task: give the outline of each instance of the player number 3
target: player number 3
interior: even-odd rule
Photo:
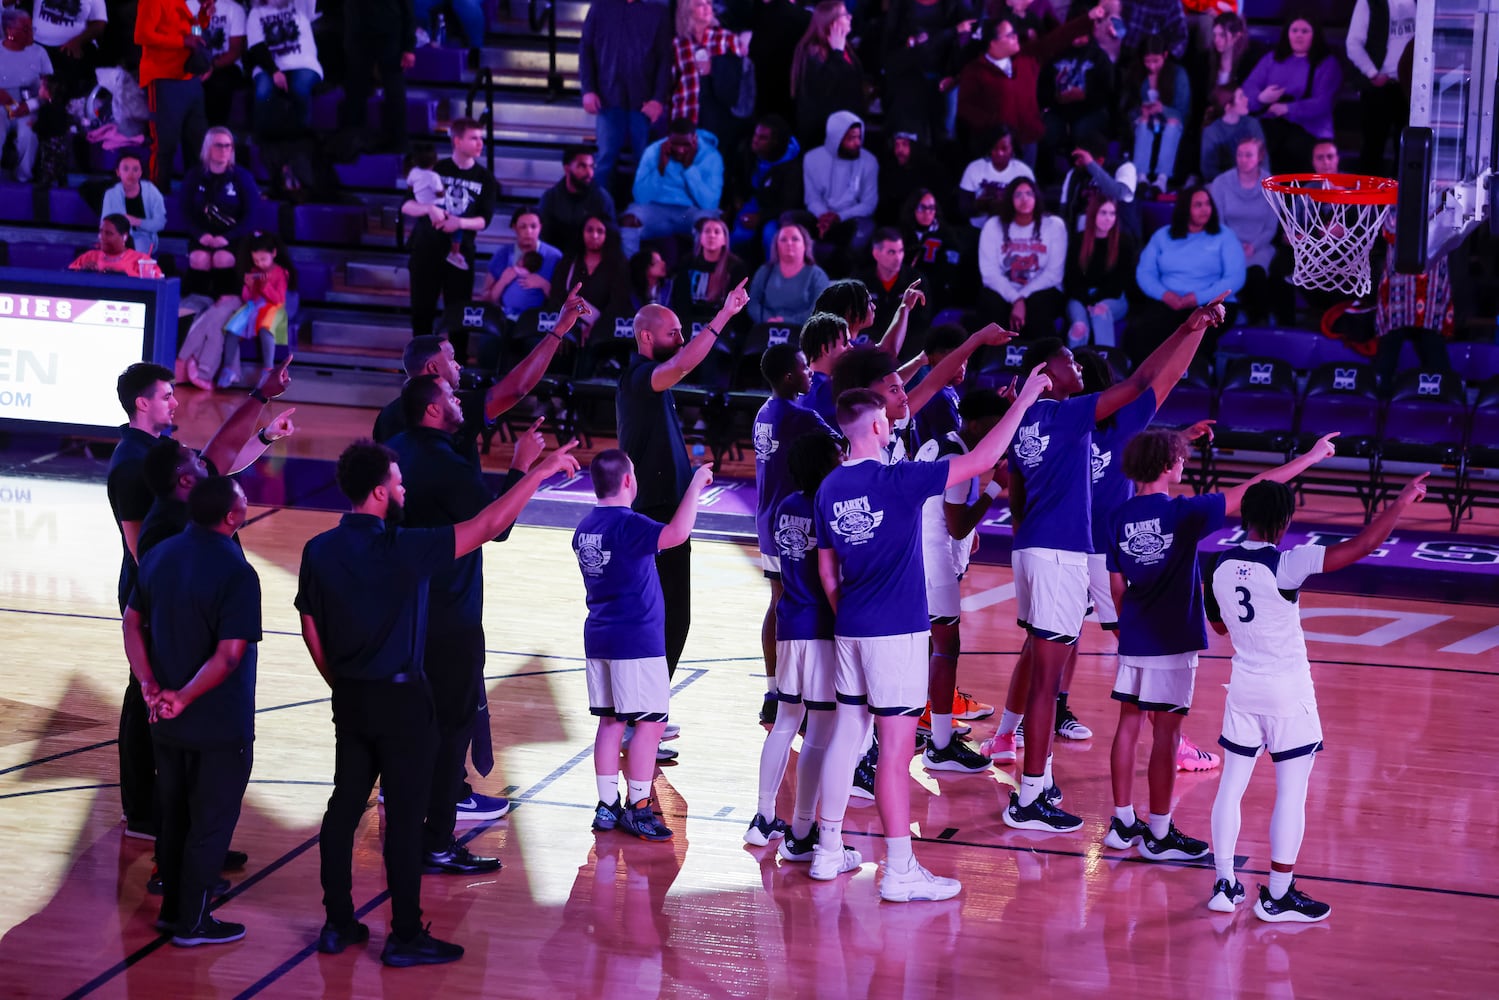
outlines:
[[[1235,587],[1242,613],[1238,620],[1245,623],[1253,621],[1255,616],[1255,612],[1250,600],[1250,592],[1246,587]]]

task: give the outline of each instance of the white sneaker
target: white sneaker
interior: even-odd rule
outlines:
[[[676,724],[668,722],[665,726],[661,737],[660,738],[662,742],[674,740],[680,737],[680,726]]]
[[[913,860],[908,870],[898,871],[887,861],[883,867],[879,883],[879,893],[882,899],[893,902],[926,901],[946,900],[955,896],[962,890],[959,880],[936,876]]]
[[[822,881],[832,880],[841,874],[857,870],[862,865],[862,857],[858,851],[851,847],[845,846],[837,852],[828,851],[818,847],[814,851],[809,873],[811,878]]]

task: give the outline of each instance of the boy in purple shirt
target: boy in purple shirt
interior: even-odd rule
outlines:
[[[786,708],[777,712],[760,754],[758,810],[743,838],[752,846],[765,846],[770,840],[788,835],[787,827],[775,814],[775,803],[789,758],[792,741],[805,719],[806,731],[798,761],[796,800],[791,844],[782,844],[781,856],[788,861],[810,861],[813,848],[812,837],[821,767],[833,726],[834,690],[833,614],[818,577],[817,538],[812,506],[817,487],[842,460],[842,445],[823,427],[790,440],[783,465],[795,489],[774,508],[770,521],[782,589],[774,609],[778,699]]]
[[[690,536],[702,490],[712,482],[711,466],[697,468],[673,518],[665,525],[630,509],[638,490],[633,464],[621,449],[607,449],[592,460],[589,470],[598,504],[579,524],[571,541],[585,585],[588,614],[583,631],[590,713],[599,719],[594,758],[599,797],[592,826],[598,833],[618,828],[647,841],[668,841],[674,834],[652,811],[651,792],[657,748],[668,717],[669,679],[666,662],[663,597],[655,560],[658,552],[684,543]],[[621,744],[627,722],[636,724],[625,765],[628,802],[620,804],[618,785]]]
[[[837,358],[851,347],[852,339],[847,322],[840,316],[824,312],[816,312],[804,323],[800,334],[799,345],[808,360],[811,371],[810,383],[801,405],[817,413],[829,427],[836,427],[835,398],[832,391],[832,370]]]
[[[1096,423],[1115,414],[1150,389],[1159,399],[1184,373],[1208,326],[1223,322],[1223,295],[1197,310],[1125,380],[1098,394],[1082,395],[1081,371],[1066,346],[1056,337],[1038,341],[1027,350],[1024,366],[1044,365],[1053,387],[1018,430],[1009,450],[1012,507],[1017,513],[1012,560],[1019,624],[1029,633],[1011,683],[1010,706],[1022,699],[1029,724],[1019,791],[1013,792],[1002,819],[1013,828],[1068,833],[1081,828],[1083,820],[1056,807],[1062,795],[1051,775],[1051,744],[1061,677],[1087,611],[1088,587],[1087,555],[1091,550],[1091,436]],[[1008,710],[997,737],[1013,734],[1012,712]]]
[[[1248,486],[1263,479],[1283,483],[1333,453],[1330,435],[1317,441],[1304,455],[1228,490],[1196,496],[1170,496],[1170,487],[1179,486],[1190,449],[1187,436],[1159,428],[1137,434],[1123,450],[1122,469],[1137,494],[1120,505],[1109,520],[1107,559],[1113,603],[1119,612],[1119,665],[1112,697],[1121,703],[1119,722],[1111,753],[1111,771],[1115,808],[1105,840],[1106,846],[1120,851],[1138,843],[1140,855],[1149,860],[1196,860],[1208,855],[1209,844],[1182,834],[1170,820],[1180,725],[1191,706],[1199,650],[1207,647],[1201,580],[1197,558],[1198,542],[1223,526],[1225,516],[1237,513]],[[1148,712],[1154,736],[1149,766],[1150,812],[1148,825],[1138,821],[1131,799],[1141,715]]]
[[[761,370],[773,394],[756,414],[753,426],[753,440],[755,451],[756,525],[762,568],[771,588],[770,603],[762,624],[761,639],[767,678],[767,690],[760,714],[761,725],[772,725],[776,717],[776,689],[777,657],[776,608],[782,592],[781,574],[774,535],[773,517],[776,507],[794,491],[787,466],[789,444],[805,434],[832,431],[817,413],[796,404],[809,389],[811,373],[804,354],[792,344],[772,344],[762,355]]]
[[[814,502],[820,577],[835,615],[836,710],[833,736],[824,760],[817,842],[810,875],[827,881],[862,864],[860,853],[842,844],[841,829],[854,763],[873,714],[889,759],[904,763],[913,756],[916,725],[927,701],[927,657],[930,637],[920,543],[923,501],[996,465],[1029,406],[1050,383],[1038,366],[1010,411],[972,451],[943,463],[884,463],[891,435],[886,395],[867,389],[851,389],[838,397],[839,426],[849,442],[849,460],[824,480]],[[904,766],[879,769],[875,795],[886,837],[887,857],[880,883],[881,898],[890,901],[951,898],[961,890],[958,881],[933,875],[916,862],[911,851],[908,771]]]

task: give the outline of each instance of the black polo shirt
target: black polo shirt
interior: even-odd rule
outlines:
[[[454,436],[433,428],[417,427],[396,435],[387,444],[397,452],[405,491],[404,524],[412,528],[452,526],[477,516],[496,496],[486,484],[479,465],[459,454]],[[480,628],[483,608],[483,560],[481,548],[456,560],[450,568],[432,574],[429,584],[429,624],[433,641],[439,638],[438,632],[450,628]],[[513,472],[508,475],[501,494],[522,477]],[[503,541],[509,536],[509,528],[494,540]]]
[[[121,438],[110,459],[106,482],[108,498],[117,527],[124,522],[144,522],[155,498],[144,481],[143,464],[146,454],[160,439],[127,424],[121,426]],[[136,580],[137,564],[125,542],[123,529],[121,527],[122,559],[117,588],[118,602],[122,615]]]
[[[634,464],[639,491],[633,507],[638,511],[677,506],[685,494],[692,477],[692,473],[672,391],[656,392],[651,385],[651,374],[657,366],[656,362],[637,352],[633,354],[620,379],[616,402],[619,443]]]
[[[233,749],[253,742],[257,653],[262,627],[261,591],[258,576],[232,539],[194,523],[181,533],[157,544],[142,560],[137,583],[129,603],[142,616],[148,629],[148,651],[153,674],[162,688],[175,691],[189,683],[223,640],[244,639],[248,644],[238,667],[217,687],[204,694],[175,719],[164,719],[152,724],[153,738],[172,745],[198,749]]]
[[[453,565],[455,548],[453,528],[404,529],[388,527],[382,519],[366,514],[346,513],[337,526],[310,539],[303,549],[295,608],[315,621],[328,666],[336,678],[354,680],[386,680],[400,672],[422,672],[424,643],[427,627],[428,577]]]
[[[457,392],[463,416],[463,424],[452,436],[454,448],[460,456],[478,466],[479,460],[478,437],[490,425],[485,416],[485,404],[486,390],[474,389]],[[397,397],[380,410],[373,428],[373,438],[376,442],[388,444],[395,437],[408,429],[401,398]]]

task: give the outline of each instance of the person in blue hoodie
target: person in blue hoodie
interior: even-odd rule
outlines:
[[[633,201],[620,219],[622,245],[627,257],[639,252],[641,241],[669,235],[691,235],[695,225],[701,218],[719,218],[724,179],[724,166],[716,138],[712,133],[698,129],[687,119],[675,119],[671,124],[668,135],[647,147],[641,156],[633,187]]]
[[[1131,322],[1125,340],[1125,348],[1136,364],[1145,358],[1200,305],[1210,301],[1223,292],[1238,293],[1246,281],[1246,263],[1243,248],[1232,230],[1222,224],[1209,189],[1199,185],[1186,188],[1178,197],[1171,225],[1154,232],[1140,257],[1136,271],[1137,284],[1146,297],[1145,305]],[[1211,354],[1214,346],[1205,340],[1200,350]],[[1233,293],[1224,307],[1232,314]]]
[[[847,273],[854,259],[860,259],[868,253],[875,224],[874,216],[879,196],[878,162],[874,155],[863,149],[864,122],[851,111],[836,111],[828,116],[824,142],[821,148],[808,151],[803,160],[803,177],[807,210],[816,217],[816,239],[834,245],[844,265],[840,273]]]

